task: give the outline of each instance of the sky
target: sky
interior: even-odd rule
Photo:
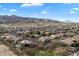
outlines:
[[[43,18],[52,19],[60,21],[66,21],[79,22],[79,3],[0,3],[0,15],[15,15],[27,17]]]

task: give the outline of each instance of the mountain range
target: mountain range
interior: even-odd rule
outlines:
[[[50,22],[57,23],[61,23],[61,22],[56,20],[50,19],[38,18],[27,17],[23,17],[15,15],[7,16],[9,15],[0,15],[0,23],[4,23],[13,22],[20,22],[21,21],[28,22],[41,21]]]

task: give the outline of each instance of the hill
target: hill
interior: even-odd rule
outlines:
[[[0,15],[0,23],[6,23],[13,22],[11,23],[16,22],[21,22],[19,21],[27,22],[31,22],[40,21],[49,22],[60,23],[60,21],[50,19],[38,18],[27,17],[23,17],[15,15],[7,16],[9,15]]]

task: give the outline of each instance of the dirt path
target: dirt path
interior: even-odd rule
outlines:
[[[9,48],[9,47],[6,46],[0,43],[0,56],[15,56],[17,55],[13,53]]]

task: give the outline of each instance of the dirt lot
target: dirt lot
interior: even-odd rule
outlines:
[[[0,56],[16,56],[16,54],[15,54],[11,51],[10,51],[9,47],[6,46],[0,43]]]

